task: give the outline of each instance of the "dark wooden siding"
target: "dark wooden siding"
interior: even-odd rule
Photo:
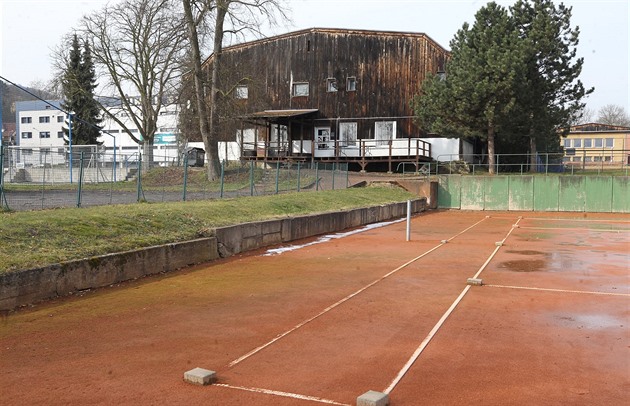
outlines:
[[[226,48],[223,55],[224,72],[221,76],[221,89],[227,93],[238,81],[249,85],[249,99],[235,104],[231,93],[223,97],[223,116],[228,124],[230,117],[267,109],[319,109],[318,119],[338,119],[358,122],[359,138],[373,138],[374,121],[385,121],[387,117],[396,117],[398,137],[419,136],[419,131],[411,118],[404,118],[414,115],[409,105],[412,98],[419,93],[422,82],[428,72],[437,72],[444,64],[447,52],[423,34],[416,34],[313,29],[270,39]],[[291,83],[309,82],[309,97],[291,97]],[[336,78],[338,86],[338,92],[327,92],[327,78]],[[356,77],[357,82],[356,91],[346,91],[347,77]],[[234,140],[234,125],[227,125],[224,140]]]

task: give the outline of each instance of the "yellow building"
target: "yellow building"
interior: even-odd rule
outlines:
[[[564,148],[564,162],[569,165],[582,168],[597,167],[610,169],[623,168],[630,164],[630,127],[616,126],[594,123],[588,123],[579,125],[572,126],[567,137],[560,139]]]

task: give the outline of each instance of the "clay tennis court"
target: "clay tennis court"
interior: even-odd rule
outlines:
[[[630,215],[612,214],[433,211],[412,218],[411,241],[405,242],[405,222],[398,222],[310,245],[314,240],[294,242],[305,247],[271,255],[258,251],[159,277],[141,280],[16,312],[3,318],[0,325],[0,404],[72,404],[355,405],[357,397],[369,390],[389,393],[391,405],[508,404],[625,405],[630,393]],[[210,386],[195,386],[183,382],[183,373],[197,366],[217,371],[218,382]],[[467,286],[467,278],[483,279],[483,286]]]

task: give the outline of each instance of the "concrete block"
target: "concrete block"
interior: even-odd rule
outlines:
[[[389,397],[387,394],[375,391],[370,390],[357,398],[356,406],[385,406],[389,405]]]
[[[216,381],[216,371],[207,370],[202,368],[195,368],[184,373],[184,381],[191,384],[199,385],[203,386],[211,384]]]
[[[500,242],[496,242],[495,245],[500,247],[501,246],[505,245],[504,244],[503,241],[498,241]]]
[[[480,286],[483,284],[482,279],[478,278],[468,278],[467,281],[467,285],[476,286]]]
[[[440,241],[443,245],[444,244],[448,243],[448,240],[442,240]]]

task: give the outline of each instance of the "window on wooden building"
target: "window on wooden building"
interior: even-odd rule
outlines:
[[[338,91],[338,87],[337,80],[334,78],[328,78],[326,81],[326,86],[327,92],[336,92]]]
[[[346,87],[346,91],[356,91],[357,84],[356,81],[356,77],[348,77],[347,80]]]
[[[299,83],[294,83],[292,89],[292,96],[296,97],[303,96],[308,96],[309,94],[309,83],[307,82],[297,82]]]
[[[388,145],[389,141],[394,139],[396,134],[396,121],[384,121],[380,122],[375,122],[375,139],[377,142],[377,146]]]
[[[352,146],[356,146],[357,136],[357,122],[347,122],[345,123],[339,123],[339,132],[341,144],[342,147]]]
[[[236,87],[235,92],[235,98],[238,99],[248,99],[248,86],[246,85],[240,85]]]

